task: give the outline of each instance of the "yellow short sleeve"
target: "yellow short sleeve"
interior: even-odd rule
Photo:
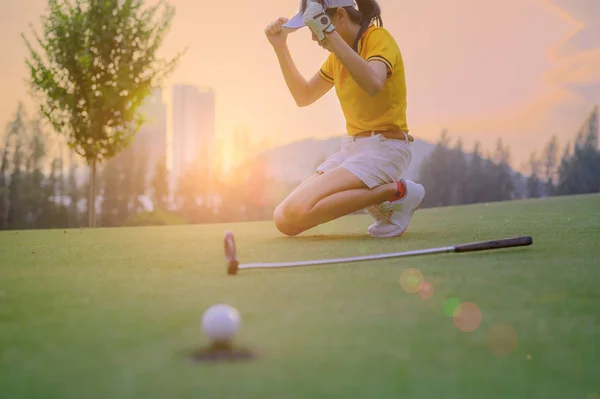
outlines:
[[[365,58],[366,62],[374,61],[374,60],[383,62],[387,67],[388,73],[388,77],[392,76],[395,68],[400,59],[400,52],[397,43],[388,31],[380,28],[376,28],[369,31],[363,43]]]
[[[333,56],[334,58],[333,53],[328,56],[328,57],[322,65],[319,71],[318,72],[319,76],[329,83],[334,83],[334,74],[333,61],[334,63]]]

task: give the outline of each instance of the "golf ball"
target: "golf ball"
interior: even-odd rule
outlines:
[[[210,339],[216,341],[229,341],[233,339],[240,328],[241,320],[241,316],[237,309],[225,304],[217,304],[206,310],[202,318],[202,329],[204,334]]]

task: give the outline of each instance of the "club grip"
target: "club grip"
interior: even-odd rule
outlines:
[[[520,237],[510,238],[504,239],[485,241],[459,245],[455,247],[455,252],[469,252],[485,250],[504,248],[524,246],[531,245],[533,241],[531,236],[522,236]]]

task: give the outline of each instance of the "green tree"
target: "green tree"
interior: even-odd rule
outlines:
[[[544,149],[542,156],[542,160],[544,168],[544,178],[548,193],[553,195],[557,178],[558,168],[558,154],[559,148],[558,141],[556,135],[553,135],[551,139],[548,143]]]
[[[33,33],[40,50],[36,50],[23,34],[30,55],[26,62],[29,68],[30,85],[41,97],[41,110],[55,130],[66,135],[69,147],[83,157],[90,167],[90,180],[88,198],[88,225],[93,228],[95,221],[96,173],[97,163],[114,156],[128,146],[144,121],[139,109],[144,100],[175,66],[182,53],[170,60],[158,59],[157,52],[171,23],[175,9],[167,4],[161,20],[155,23],[154,17],[164,4],[161,0],[154,6],[144,9],[142,0],[48,0],[49,14],[42,19],[43,36]]]
[[[485,189],[485,177],[483,168],[484,161],[480,142],[476,142],[468,164],[467,179],[467,186],[466,203],[468,204],[480,202],[483,197],[483,193]]]
[[[38,219],[36,227],[41,228],[63,228],[68,226],[68,216],[66,206],[63,204],[60,190],[61,184],[61,178],[62,158],[54,158],[51,163],[50,168],[50,172],[44,184],[44,201],[42,210]]]
[[[119,173],[120,178],[119,183],[115,188],[118,195],[118,216],[119,224],[130,216],[132,212],[135,195],[133,173],[135,165],[135,155],[131,147],[118,155]]]
[[[67,194],[69,198],[68,221],[68,227],[79,227],[79,214],[78,205],[80,200],[82,196],[81,189],[78,184],[77,179],[77,170],[79,169],[71,157],[69,171],[67,178]]]
[[[44,209],[45,204],[48,200],[44,195],[43,187],[45,178],[43,171],[43,162],[46,156],[46,139],[45,134],[41,128],[41,122],[38,118],[30,122],[30,133],[26,165],[25,188],[25,199],[22,203],[26,208],[29,215],[30,223],[30,227],[37,228],[37,221]]]
[[[586,140],[582,142],[576,143],[572,155],[565,151],[560,170],[558,182],[556,189],[557,194],[562,195],[568,195],[592,193],[600,192],[600,152],[596,147],[592,131]]]
[[[501,137],[497,142],[493,160],[493,179],[492,179],[494,198],[491,200],[498,201],[512,200],[515,192],[515,186],[510,165],[510,151],[508,146],[504,146]]]
[[[10,175],[10,180],[8,198],[9,205],[8,212],[8,226],[12,229],[24,229],[26,226],[26,210],[25,201],[26,189],[25,174],[23,169],[24,149],[23,151],[24,141],[22,130],[16,137],[16,142],[14,147],[12,171]]]
[[[8,125],[5,136],[5,140],[0,163],[0,228],[5,229],[9,228],[8,218],[11,204],[10,203],[11,162],[11,158],[18,152],[16,146],[17,141],[21,139],[26,123],[26,117],[24,108],[22,103],[19,103],[13,120]]]
[[[102,194],[101,211],[101,222],[103,227],[111,227],[119,225],[119,216],[120,208],[119,204],[122,199],[119,194],[120,184],[120,167],[119,163],[120,157],[116,157],[105,163],[101,173],[101,190]]]
[[[462,140],[458,138],[454,148],[450,149],[448,154],[450,163],[447,172],[450,178],[448,205],[457,205],[464,204],[467,198],[467,192],[466,187],[468,183],[466,179],[467,175],[467,162],[463,150]]]
[[[537,158],[535,153],[532,153],[530,157],[529,163],[530,171],[530,175],[527,181],[527,192],[529,198],[537,198],[541,196],[541,182],[540,178],[541,168],[541,161]]]
[[[424,203],[424,207],[434,207],[447,205],[451,196],[452,186],[453,183],[448,169],[451,161],[450,138],[446,130],[441,133],[440,138],[435,148],[421,166],[419,173],[419,179],[425,188],[427,195]]]

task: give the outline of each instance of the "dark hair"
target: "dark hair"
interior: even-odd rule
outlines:
[[[355,0],[358,10],[351,6],[345,7],[344,8],[352,22],[359,24],[361,27],[359,31],[353,47],[356,52],[358,49],[358,44],[363,34],[373,22],[374,23],[382,28],[383,22],[381,16],[381,9],[376,0]],[[331,19],[335,15],[337,8],[330,8],[325,10]],[[302,6],[302,12],[306,11],[307,4],[307,0],[304,0]],[[324,7],[326,7],[325,0],[319,0],[319,3]]]

